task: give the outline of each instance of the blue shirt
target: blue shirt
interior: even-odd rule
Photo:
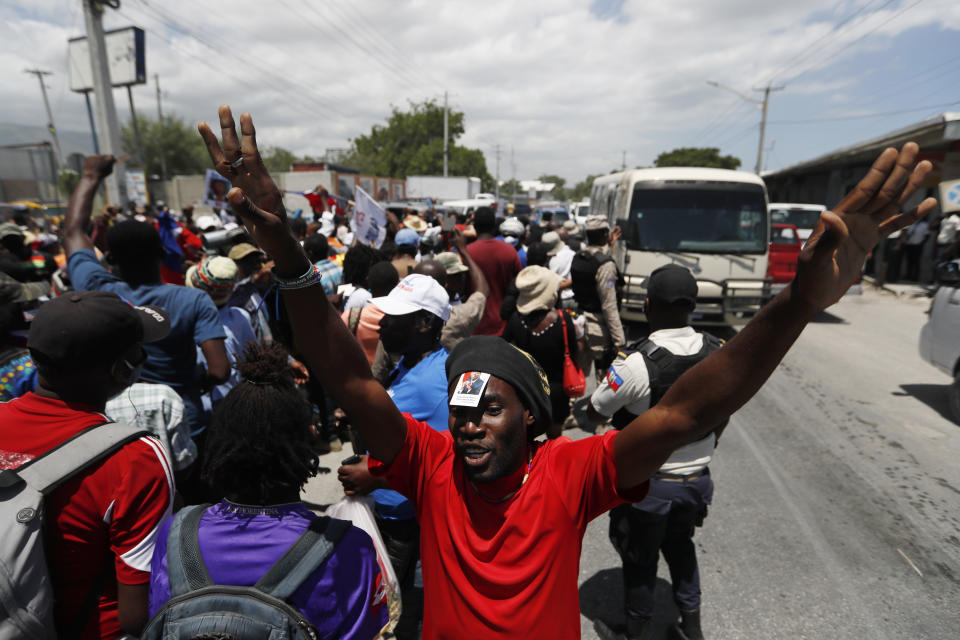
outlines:
[[[238,307],[224,306],[217,311],[226,335],[225,346],[231,367],[230,378],[225,382],[213,388],[210,392],[203,395],[203,408],[208,414],[216,404],[225,397],[230,390],[243,380],[236,368],[236,363],[243,355],[249,342],[258,342],[253,330],[250,318],[246,311]],[[197,345],[197,364],[205,371],[206,362],[201,349]]]
[[[211,339],[222,339],[226,337],[216,308],[208,294],[202,291],[181,286],[158,283],[133,287],[105,269],[97,260],[92,250],[78,250],[69,255],[67,264],[70,280],[76,290],[99,290],[113,292],[135,305],[153,305],[164,309],[169,314],[171,325],[170,334],[162,340],[142,345],[147,356],[141,378],[145,382],[166,384],[179,391],[186,387],[198,386],[194,370],[196,362],[196,345]]]
[[[420,360],[413,368],[407,368],[402,358],[395,371],[395,377],[388,391],[396,406],[402,413],[408,413],[417,420],[425,422],[436,431],[447,431],[449,414],[447,384],[445,365],[449,353],[445,348],[441,347]],[[404,520],[414,518],[414,510],[409,501],[400,494],[391,490],[378,490],[371,493],[375,501],[377,514],[383,518]]]
[[[210,339],[224,339],[225,335],[216,308],[208,294],[202,291],[182,286],[157,283],[133,287],[100,265],[93,251],[84,249],[73,252],[67,259],[68,274],[75,290],[99,290],[113,292],[135,305],[152,305],[164,309],[170,317],[171,328],[169,336],[159,341],[142,345],[147,356],[140,379],[145,382],[165,384],[174,389],[185,402],[185,418],[196,435],[203,427],[200,383],[196,376],[196,346]]]
[[[328,296],[335,295],[339,286],[342,284],[342,268],[334,262],[328,259],[323,259],[314,264],[319,270],[321,278],[321,285]]]

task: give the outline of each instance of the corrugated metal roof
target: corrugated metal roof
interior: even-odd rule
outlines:
[[[780,175],[801,172],[807,169],[823,169],[838,164],[851,164],[860,160],[869,164],[882,149],[891,146],[898,147],[908,141],[917,142],[922,150],[926,150],[936,145],[960,140],[960,112],[946,112],[920,122],[856,144],[836,150],[813,159],[770,172],[763,172],[763,177],[774,177]]]

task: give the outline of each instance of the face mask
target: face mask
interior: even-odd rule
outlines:
[[[124,388],[128,387],[138,381],[141,375],[143,367],[143,361],[137,365],[133,365],[126,360],[122,360],[123,369],[124,369],[126,373],[122,373],[118,372],[118,379],[124,386]]]
[[[504,236],[504,241],[508,244],[512,246],[516,246],[519,242],[519,238],[512,236]]]

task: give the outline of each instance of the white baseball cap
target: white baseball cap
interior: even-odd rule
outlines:
[[[451,311],[448,292],[432,277],[421,274],[411,274],[402,279],[387,296],[372,298],[371,303],[388,315],[404,315],[422,310],[428,311],[441,318],[445,323],[448,319]]]

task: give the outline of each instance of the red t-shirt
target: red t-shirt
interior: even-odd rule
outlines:
[[[50,570],[55,599],[54,613],[58,628],[74,623],[82,603],[105,563],[114,562],[117,582],[130,585],[147,584],[157,529],[171,513],[174,486],[171,466],[159,441],[151,437],[144,437],[125,446],[105,460],[88,468],[55,490],[45,501],[47,563]],[[107,421],[106,416],[87,406],[29,394],[0,405],[0,469],[15,468],[58,445],[87,428]],[[82,639],[119,638],[122,634],[118,621],[116,584],[109,580],[99,602],[99,616],[93,614],[82,635]]]
[[[421,531],[420,545],[425,599],[423,638],[575,639],[580,637],[578,581],[582,537],[589,521],[622,502],[642,500],[648,488],[645,483],[621,495],[616,490],[617,481],[612,442],[617,432],[575,441],[561,437],[536,446],[527,481],[513,497],[498,505],[480,498],[466,478],[449,432],[437,432],[406,414],[407,434],[402,450],[389,468],[371,458],[369,463],[372,473],[385,475],[391,487],[413,501]]]
[[[500,317],[500,311],[505,292],[512,281],[523,267],[516,250],[504,242],[494,239],[480,239],[468,245],[467,250],[479,267],[488,282],[490,290],[483,316],[474,334],[500,336],[506,324]]]

